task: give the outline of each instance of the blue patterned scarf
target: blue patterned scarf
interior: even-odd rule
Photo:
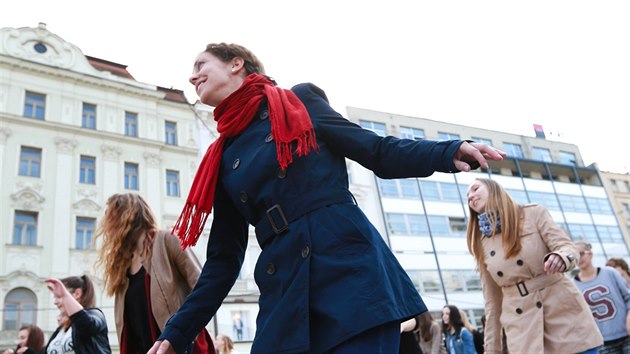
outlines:
[[[492,230],[492,226],[488,217],[487,213],[482,213],[477,216],[479,223],[479,227],[481,232],[484,236],[489,237],[493,234]],[[500,217],[496,219],[495,233],[500,233],[501,231],[501,222]]]

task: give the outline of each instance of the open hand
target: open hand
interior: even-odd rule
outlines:
[[[488,168],[487,160],[501,161],[507,154],[503,151],[482,143],[469,142],[465,142],[461,144],[459,149],[455,155],[454,160],[455,167],[460,171],[468,172],[479,167]]]

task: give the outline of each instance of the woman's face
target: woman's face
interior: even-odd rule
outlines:
[[[472,209],[478,213],[482,214],[485,210],[489,195],[487,186],[480,181],[473,181],[469,186],[467,194],[468,203],[471,209]]]
[[[235,83],[236,74],[232,71],[233,66],[231,62],[225,63],[213,55],[207,52],[202,52],[197,57],[195,61],[192,74],[189,79],[190,83],[194,85],[201,102],[208,105],[216,107],[219,103],[240,86],[242,81]]]
[[[444,307],[442,311],[442,320],[444,324],[449,325],[450,315],[450,310],[448,307]]]
[[[23,329],[19,331],[18,336],[18,346],[19,348],[26,347],[27,345],[28,337],[29,333],[28,329]]]
[[[67,313],[64,305],[62,299],[56,296],[55,295],[53,303],[59,309],[61,314],[67,317]],[[68,290],[73,297],[79,302],[81,302],[81,298],[82,292],[80,289],[72,289],[68,288]]]

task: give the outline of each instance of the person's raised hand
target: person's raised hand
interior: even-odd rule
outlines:
[[[468,172],[479,167],[488,168],[487,160],[501,161],[507,154],[503,151],[482,143],[468,142],[463,142],[454,157],[454,163],[456,168],[460,171]]]

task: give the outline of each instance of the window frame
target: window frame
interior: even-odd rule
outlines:
[[[139,164],[131,162],[124,162],[124,188],[127,190],[134,190],[139,191]],[[132,174],[128,173],[130,172],[135,172]]]
[[[80,160],[79,183],[84,184],[95,185],[96,179],[96,157],[87,155],[80,155]],[[88,165],[87,160],[91,160],[91,165]]]
[[[12,245],[23,246],[37,246],[38,236],[38,219],[39,215],[37,212],[22,210],[14,210],[13,226]]]
[[[23,113],[23,117],[38,120],[45,121],[46,111],[46,96],[47,95],[31,91],[25,91]]]
[[[91,103],[83,102],[82,109],[82,128],[96,130],[97,118],[97,111],[96,105]]]
[[[129,111],[125,111],[124,130],[125,136],[134,137],[138,137],[138,113],[131,112]]]
[[[18,171],[18,176],[41,178],[42,162],[42,158],[43,150],[40,148],[28,146],[20,146],[20,151]]]

